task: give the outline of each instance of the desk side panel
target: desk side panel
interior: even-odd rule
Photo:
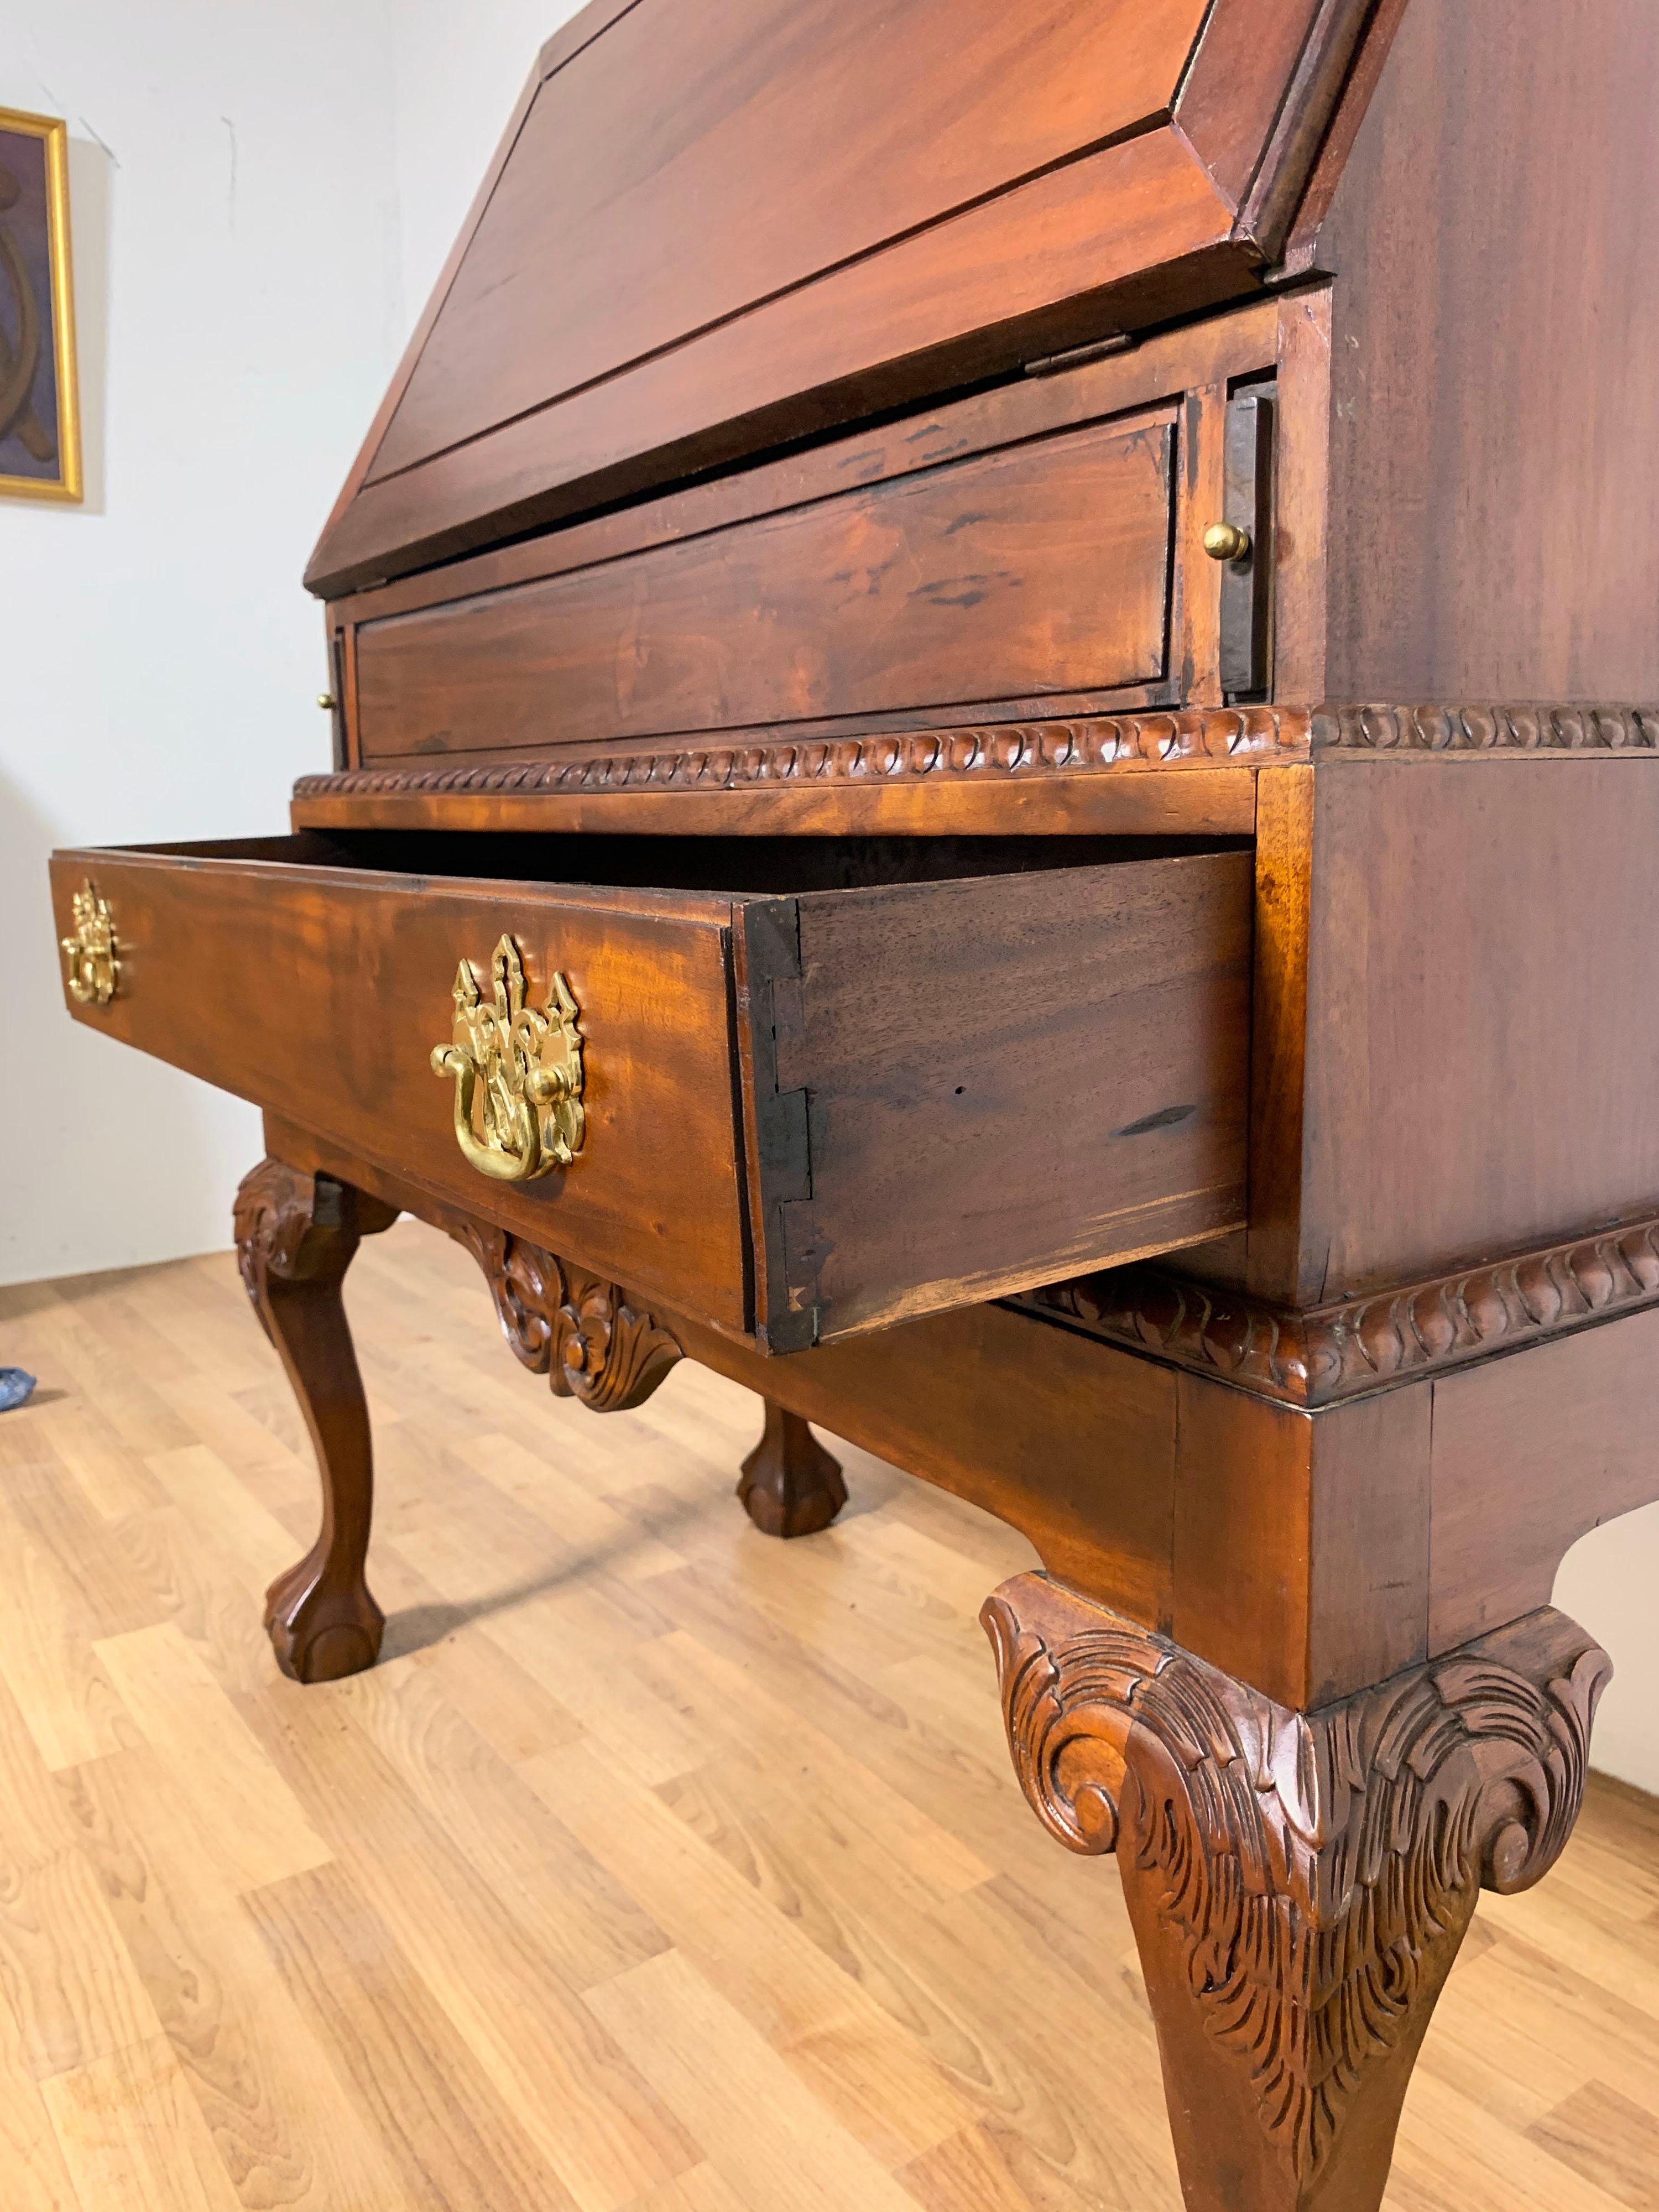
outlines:
[[[1659,1192],[1659,754],[1323,756],[1316,767],[1298,1249],[1263,1293],[1309,1304],[1426,1278],[1652,1212]]]

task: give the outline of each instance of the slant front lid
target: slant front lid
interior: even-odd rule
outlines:
[[[307,584],[330,594],[421,566],[806,433],[1244,289],[1283,234],[1365,13],[1364,0],[597,0],[544,48],[489,178],[314,556]]]

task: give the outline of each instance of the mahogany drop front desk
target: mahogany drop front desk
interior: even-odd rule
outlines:
[[[307,582],[326,603],[336,766],[299,783],[288,837],[58,856],[53,877],[75,1016],[260,1103],[270,1156],[244,1183],[235,1223],[247,1287],[307,1414],[323,1476],[322,1533],[269,1598],[278,1662],[304,1682],[371,1665],[382,1620],[366,1584],[370,1441],[339,1288],[358,1240],[407,1209],[473,1251],[518,1357],[597,1412],[637,1405],[683,1356],[748,1383],[768,1404],[740,1495],[772,1534],[821,1529],[845,1497],[817,1420],[1026,1531],[1045,1565],[987,1600],[1015,1771],[1040,1820],[1074,1852],[1116,1851],[1158,2026],[1184,2192],[1194,2212],[1375,2212],[1411,2067],[1482,1885],[1512,1891],[1549,1869],[1577,1813],[1604,1655],[1547,1604],[1559,1559],[1589,1526],[1659,1496],[1659,293],[1644,245],[1659,186],[1659,12],[1646,0],[597,0],[544,48],[459,245],[316,552]]]

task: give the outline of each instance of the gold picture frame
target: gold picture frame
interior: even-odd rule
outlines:
[[[66,124],[58,118],[0,108],[0,495],[78,502],[82,487],[70,223]]]

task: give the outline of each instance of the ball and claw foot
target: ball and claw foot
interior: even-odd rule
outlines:
[[[770,1535],[787,1539],[815,1534],[829,1527],[848,1499],[839,1463],[817,1441],[806,1420],[768,1401],[763,1437],[743,1463],[737,1493],[755,1527]]]
[[[271,1583],[265,1598],[264,1622],[280,1670],[295,1681],[307,1685],[340,1680],[373,1667],[380,1656],[385,1616],[364,1583],[332,1584],[324,1571],[325,1564],[315,1550]]]

